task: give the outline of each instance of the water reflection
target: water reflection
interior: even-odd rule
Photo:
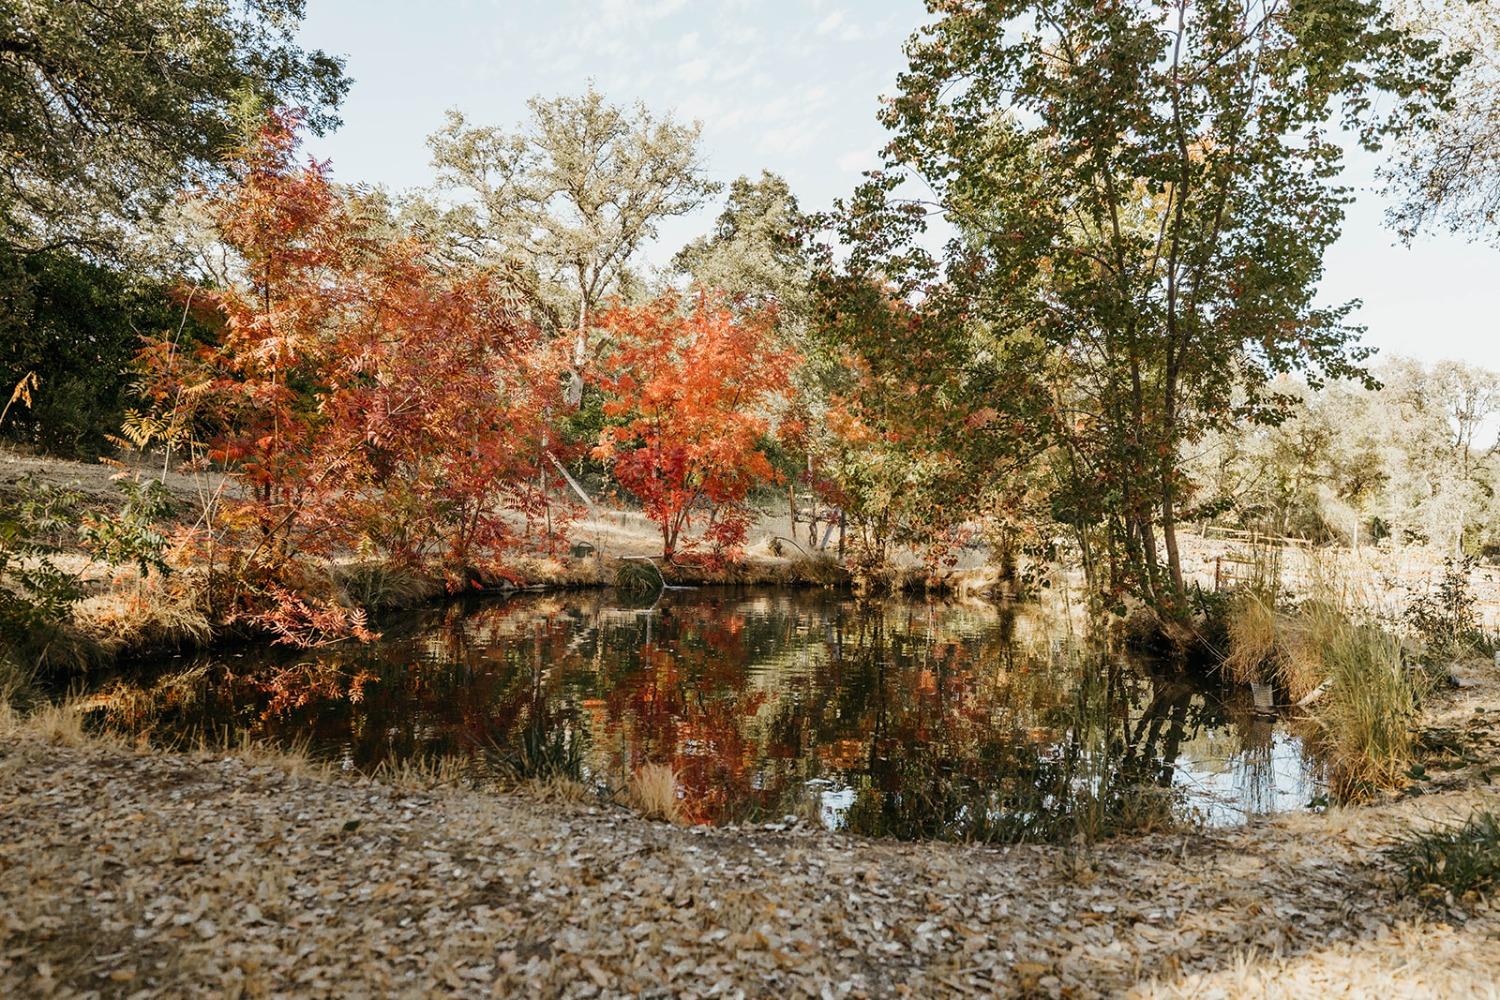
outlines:
[[[389,628],[382,642],[299,655],[259,652],[211,656],[99,699],[113,723],[160,736],[299,740],[355,769],[453,754],[490,773],[516,779],[561,773],[603,789],[620,788],[635,769],[648,762],[671,764],[679,776],[685,814],[697,822],[722,823],[796,816],[871,835],[980,840],[1053,839],[1149,828],[1190,817],[1217,824],[1305,804],[1318,789],[1296,738],[1240,703],[1141,665],[1086,653],[1045,625],[1036,610],[904,601],[863,602],[830,593],[705,590],[672,593],[652,608],[631,608],[609,593],[540,597],[453,607]]]

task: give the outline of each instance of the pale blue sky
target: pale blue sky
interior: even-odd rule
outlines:
[[[524,117],[527,97],[579,92],[590,78],[617,103],[640,99],[653,109],[703,121],[703,149],[711,174],[721,182],[768,168],[786,177],[806,209],[821,208],[854,186],[862,170],[874,165],[884,136],[875,118],[879,94],[890,91],[904,63],[900,45],[924,16],[918,0],[474,0],[310,0],[302,41],[347,55],[354,80],[339,132],[309,144],[313,154],[332,159],[337,178],[401,189],[425,184],[431,177],[424,137],[441,125],[444,109],[457,106],[473,121],[513,126]],[[1388,354],[1464,359],[1500,370],[1500,251],[1445,236],[1426,237],[1407,250],[1382,225],[1383,204],[1373,189],[1374,160],[1361,156],[1351,167],[1349,182],[1361,189],[1340,242],[1330,254],[1323,298],[1330,303],[1358,297],[1366,303],[1358,318],[1369,328],[1366,340]],[[720,206],[715,202],[691,217],[670,221],[649,257],[659,262],[705,228]]]

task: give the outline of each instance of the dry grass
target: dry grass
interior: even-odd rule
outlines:
[[[681,822],[683,817],[681,803],[678,797],[678,780],[675,771],[668,765],[650,763],[638,768],[628,781],[625,792],[627,803],[644,817],[674,823]]]
[[[564,775],[554,774],[544,778],[534,778],[521,782],[512,789],[515,793],[541,802],[577,804],[597,800],[597,794],[582,782]]]
[[[1230,649],[1223,665],[1229,677],[1240,683],[1275,682],[1292,702],[1300,703],[1321,689],[1323,693],[1313,710],[1319,740],[1329,757],[1333,789],[1341,798],[1360,799],[1376,790],[1399,786],[1416,756],[1413,731],[1426,685],[1423,675],[1406,663],[1400,638],[1351,610],[1355,597],[1324,568],[1313,567],[1310,596],[1291,612],[1278,610],[1264,591],[1249,588],[1232,601],[1226,621]]]
[[[1500,941],[1480,930],[1416,921],[1401,921],[1360,940],[1334,942],[1297,954],[1282,955],[1247,949],[1228,959],[1216,971],[1153,978],[1126,993],[1131,998],[1289,998],[1338,996],[1401,998],[1464,997],[1495,997],[1500,994],[1494,982],[1494,971],[1500,959]]]
[[[85,711],[77,702],[69,701],[58,704],[44,702],[27,711],[14,707],[9,700],[0,701],[0,737],[10,740],[28,737],[56,746],[79,747],[91,745],[119,748],[127,746],[124,737],[109,733],[92,733],[85,726]]]
[[[1280,623],[1273,599],[1260,591],[1246,591],[1235,596],[1227,610],[1225,624],[1230,651],[1223,661],[1223,669],[1234,682],[1242,684],[1269,682],[1268,669],[1277,653],[1281,634]]]
[[[337,777],[338,771],[331,762],[314,759],[306,743],[300,742],[288,746],[252,738],[247,734],[226,750],[217,750],[200,741],[200,755],[221,757],[227,754],[254,766],[268,767],[294,778],[317,778],[327,780]]]
[[[212,639],[214,630],[205,607],[203,590],[196,579],[185,575],[171,578],[157,577],[86,599],[74,609],[73,620],[78,629],[107,650],[118,651],[205,645]]]
[[[1283,621],[1278,638],[1277,677],[1293,702],[1299,702],[1329,678],[1328,651],[1350,625],[1349,617],[1335,602],[1320,598],[1314,598],[1303,602],[1294,615],[1289,616]]]
[[[387,761],[381,763],[374,772],[373,779],[398,787],[413,790],[451,789],[463,787],[469,783],[470,773],[463,760],[450,756],[414,758],[397,762]]]

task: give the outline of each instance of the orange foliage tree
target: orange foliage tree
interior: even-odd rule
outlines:
[[[198,302],[209,301],[223,322],[218,339],[190,351],[166,337],[147,344],[140,357],[146,395],[161,424],[194,426],[205,441],[207,457],[243,486],[226,506],[226,527],[237,533],[245,563],[276,575],[294,553],[324,555],[340,550],[368,551],[404,563],[439,557],[456,571],[513,543],[547,501],[537,486],[546,432],[545,402],[555,394],[560,368],[534,329],[513,317],[495,277],[482,271],[443,277],[427,265],[420,244],[383,235],[329,179],[326,163],[296,161],[296,119],[279,114],[232,163],[232,181],[205,199],[221,240],[234,256],[236,280],[227,287],[195,290]]]
[[[697,515],[706,514],[709,523],[703,537],[717,557],[732,556],[743,541],[750,519],[747,498],[754,487],[778,479],[765,450],[772,405],[787,388],[793,358],[774,346],[770,324],[733,315],[714,297],[699,294],[686,312],[677,296],[670,293],[645,306],[609,310],[600,323],[616,342],[605,362],[606,415],[619,421],[603,430],[594,456],[610,462],[616,479],[639,500],[661,532],[664,556],[669,562],[688,546],[684,535]]]

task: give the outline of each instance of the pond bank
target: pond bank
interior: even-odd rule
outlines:
[[[857,582],[848,569],[831,558],[792,557],[755,553],[721,566],[684,563],[662,565],[660,559],[624,554],[591,554],[580,557],[523,556],[498,569],[452,568],[434,565],[413,569],[391,569],[377,564],[341,563],[328,567],[297,567],[303,585],[286,589],[299,600],[364,611],[376,622],[383,615],[483,596],[613,588],[621,568],[639,568],[643,582],[666,587],[750,587],[818,588],[873,594],[920,594],[959,598],[1003,599],[1014,596],[1008,582],[990,567],[945,571],[935,578],[919,567],[892,567],[876,578]],[[189,566],[164,581],[158,577],[142,582],[129,570],[99,582],[99,590],[76,607],[70,629],[80,647],[74,655],[61,658],[91,669],[190,649],[275,640],[275,633],[242,623],[227,625],[212,614],[203,595],[208,585],[203,572]]]
[[[307,995],[573,995],[746,993],[752,995],[1317,995],[1350,988],[1386,996],[1493,996],[1500,967],[1500,909],[1439,915],[1400,895],[1384,851],[1392,836],[1414,824],[1457,817],[1500,796],[1494,783],[1500,684],[1487,667],[1430,712],[1429,727],[1466,754],[1430,762],[1423,794],[1324,815],[1290,815],[1215,834],[1162,834],[1099,845],[1088,852],[1036,846],[994,848],[871,841],[801,828],[684,828],[648,822],[614,807],[343,780],[252,757],[139,752],[68,731],[13,723],[0,748],[0,994]]]

